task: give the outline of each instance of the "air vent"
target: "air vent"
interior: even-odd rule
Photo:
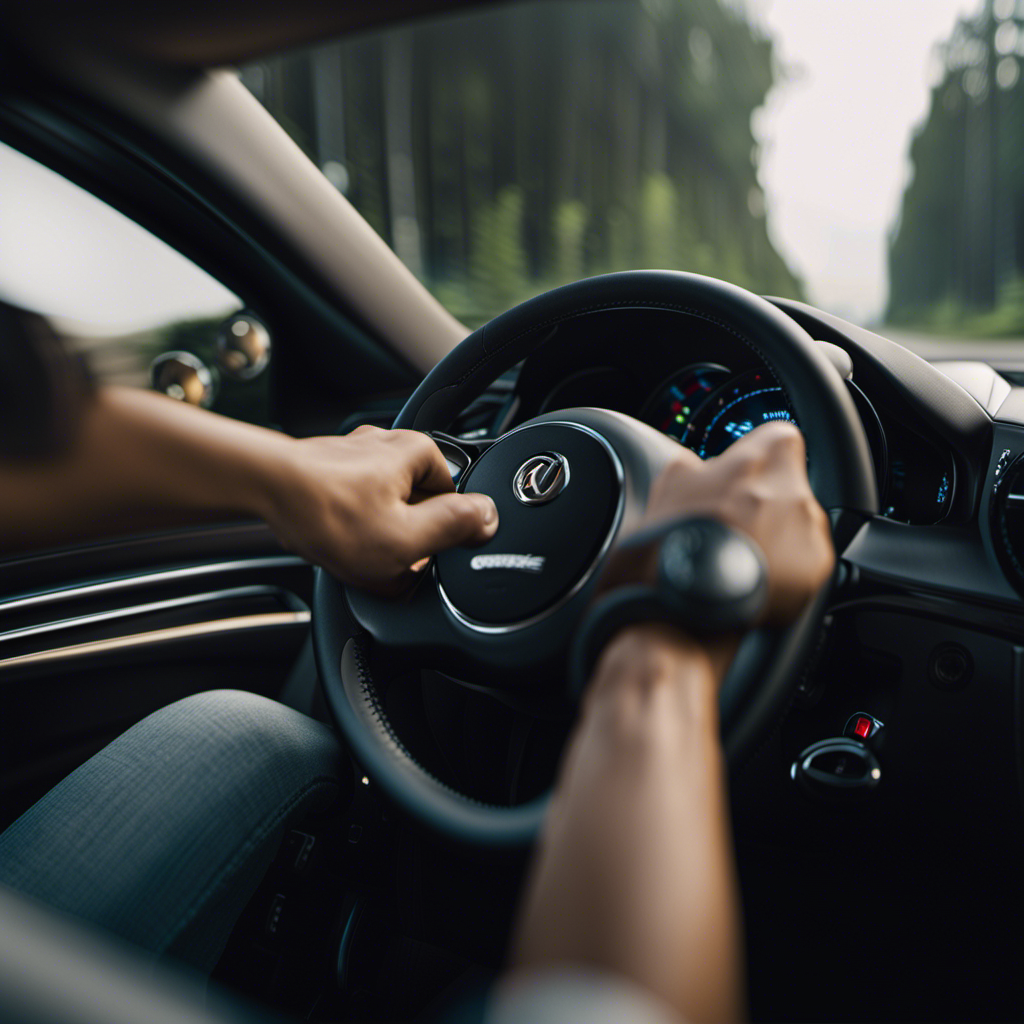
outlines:
[[[1018,591],[1024,594],[1024,455],[1004,466],[997,467],[997,476],[992,499],[992,531],[995,547],[1001,563],[1011,582]]]

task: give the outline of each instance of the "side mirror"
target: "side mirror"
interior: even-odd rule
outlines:
[[[177,400],[205,408],[210,408],[216,395],[216,383],[213,373],[201,359],[186,351],[172,351],[161,354],[153,360],[150,367],[151,385],[153,389]]]
[[[266,327],[250,313],[242,312],[227,319],[218,330],[217,341],[217,363],[224,375],[238,381],[250,381],[263,372],[270,361],[271,349],[271,339]]]

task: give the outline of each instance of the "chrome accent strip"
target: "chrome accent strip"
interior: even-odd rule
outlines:
[[[310,624],[311,615],[309,611],[267,613],[229,618],[166,628],[128,636],[85,642],[54,649],[15,656],[0,660],[0,672],[11,667],[36,664],[106,653],[112,651],[146,646],[158,643],[228,632]]]
[[[193,577],[224,572],[278,568],[309,564],[297,556],[268,556],[258,558],[233,560],[128,576],[104,582],[56,589],[7,600],[0,600],[0,616],[7,611],[17,610],[104,593],[113,593],[142,586],[189,579]]]
[[[0,633],[0,644],[8,641],[125,618],[129,618],[148,613],[163,611],[237,598],[284,595],[288,593],[275,586],[257,585],[209,592],[131,606],[23,627]]]
[[[547,421],[539,424],[527,423],[503,435],[494,442],[489,451],[503,440],[522,430],[538,426],[562,426],[576,429],[591,436],[603,446],[611,458],[619,487],[619,496],[616,510],[606,538],[590,565],[571,589],[547,608],[527,619],[514,623],[497,625],[481,623],[466,616],[456,608],[445,591],[437,575],[436,562],[433,567],[434,579],[441,599],[448,612],[460,623],[477,632],[498,635],[516,631],[534,624],[552,614],[574,597],[591,578],[610,548],[618,532],[623,517],[625,504],[625,472],[620,457],[607,439],[591,427],[570,421]]]

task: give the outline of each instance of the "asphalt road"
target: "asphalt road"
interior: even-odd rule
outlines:
[[[986,339],[976,340],[960,337],[942,337],[883,326],[870,329],[902,345],[924,358],[930,360],[942,359],[975,360],[1005,365],[1010,364],[1024,367],[1024,337],[1005,339]]]

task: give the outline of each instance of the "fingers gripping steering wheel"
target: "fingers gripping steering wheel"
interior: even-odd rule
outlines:
[[[498,533],[484,547],[443,552],[407,597],[394,602],[346,588],[322,570],[317,573],[312,629],[319,669],[332,712],[358,760],[381,788],[411,815],[446,836],[477,845],[508,846],[531,842],[540,828],[548,797],[513,807],[486,806],[452,790],[415,761],[391,726],[371,663],[370,651],[379,649],[534,706],[564,702],[567,647],[590,599],[600,566],[617,537],[626,537],[643,514],[651,482],[677,449],[676,442],[628,416],[601,409],[577,408],[540,415],[500,437],[463,472],[459,487],[491,494],[501,515]],[[811,487],[825,509],[869,516],[878,510],[870,451],[853,402],[835,369],[803,329],[770,303],[735,286],[697,275],[659,271],[639,271],[592,278],[544,294],[499,316],[469,336],[431,371],[400,412],[394,427],[441,431],[500,375],[550,339],[569,321],[606,310],[657,310],[712,323],[744,342],[777,378],[790,399],[806,439]],[[790,696],[800,668],[820,628],[828,594],[822,593],[787,630],[755,630],[744,642],[720,693],[722,737],[731,762],[768,726]]]

